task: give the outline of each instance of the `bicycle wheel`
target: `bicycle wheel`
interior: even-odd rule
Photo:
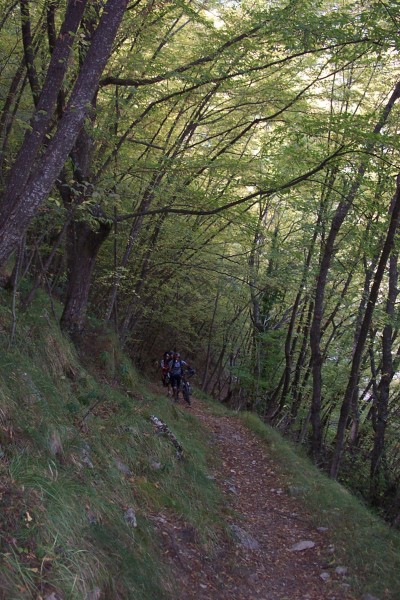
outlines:
[[[189,405],[191,404],[190,397],[190,387],[188,383],[186,382],[184,382],[182,386],[182,390],[184,399]]]
[[[177,386],[176,386],[172,388],[173,397],[175,402],[178,402],[178,395],[179,391]]]

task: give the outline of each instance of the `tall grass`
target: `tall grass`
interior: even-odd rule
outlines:
[[[108,599],[167,599],[176,584],[163,561],[158,532],[152,518],[156,513],[168,513],[169,518],[189,523],[200,532],[200,541],[210,550],[219,531],[220,497],[213,482],[207,476],[206,435],[186,412],[175,407],[165,398],[154,396],[142,385],[131,363],[115,344],[115,339],[105,331],[92,331],[89,348],[80,348],[80,356],[49,315],[46,296],[41,295],[28,315],[19,315],[14,343],[9,349],[10,314],[6,305],[0,305],[0,474],[7,502],[4,506],[4,530],[0,535],[0,597],[25,599],[57,589],[69,600],[82,600],[98,587]],[[178,461],[173,447],[166,437],[157,435],[148,417],[153,414],[167,422],[185,448],[184,459]],[[123,517],[128,507],[134,508],[138,526],[134,529]]]

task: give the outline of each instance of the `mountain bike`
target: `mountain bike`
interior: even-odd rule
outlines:
[[[182,374],[179,388],[174,386],[173,393],[175,402],[178,402],[179,390],[181,390],[183,397],[185,401],[190,407],[191,401],[190,397],[192,392],[192,389],[190,384],[189,379],[195,373],[194,369],[190,369],[185,373],[184,371]]]
[[[185,400],[190,407],[191,402],[190,398],[192,391],[190,383],[187,378],[185,373],[184,375],[183,373],[181,380],[181,387],[184,400]]]

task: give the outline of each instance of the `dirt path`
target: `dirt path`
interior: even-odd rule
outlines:
[[[327,566],[332,554],[329,538],[329,532],[317,530],[297,497],[291,496],[277,466],[267,454],[267,450],[257,437],[233,417],[211,415],[202,402],[195,400],[191,409],[193,413],[211,433],[211,441],[221,458],[217,470],[212,474],[223,494],[227,507],[227,521],[231,527],[236,542],[222,541],[216,557],[209,558],[199,548],[194,530],[181,523],[163,522],[168,532],[165,538],[165,553],[180,583],[179,600],[308,600],[341,600],[353,598],[346,589],[343,576],[337,575],[334,568]],[[314,541],[314,547],[301,551],[292,551],[293,545],[305,541]],[[331,578],[327,583],[321,578],[321,574],[329,572]]]

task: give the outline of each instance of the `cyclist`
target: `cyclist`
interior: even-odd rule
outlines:
[[[163,358],[160,363],[160,365],[162,372],[162,382],[163,386],[168,388],[167,393],[169,395],[170,376],[169,367],[170,360],[171,360],[173,356],[173,352],[165,352],[163,356]]]
[[[181,379],[186,366],[190,370],[190,365],[186,362],[182,360],[180,354],[176,351],[169,363],[169,367],[170,379],[173,391],[173,395],[176,402],[178,401],[178,397],[181,383]]]

